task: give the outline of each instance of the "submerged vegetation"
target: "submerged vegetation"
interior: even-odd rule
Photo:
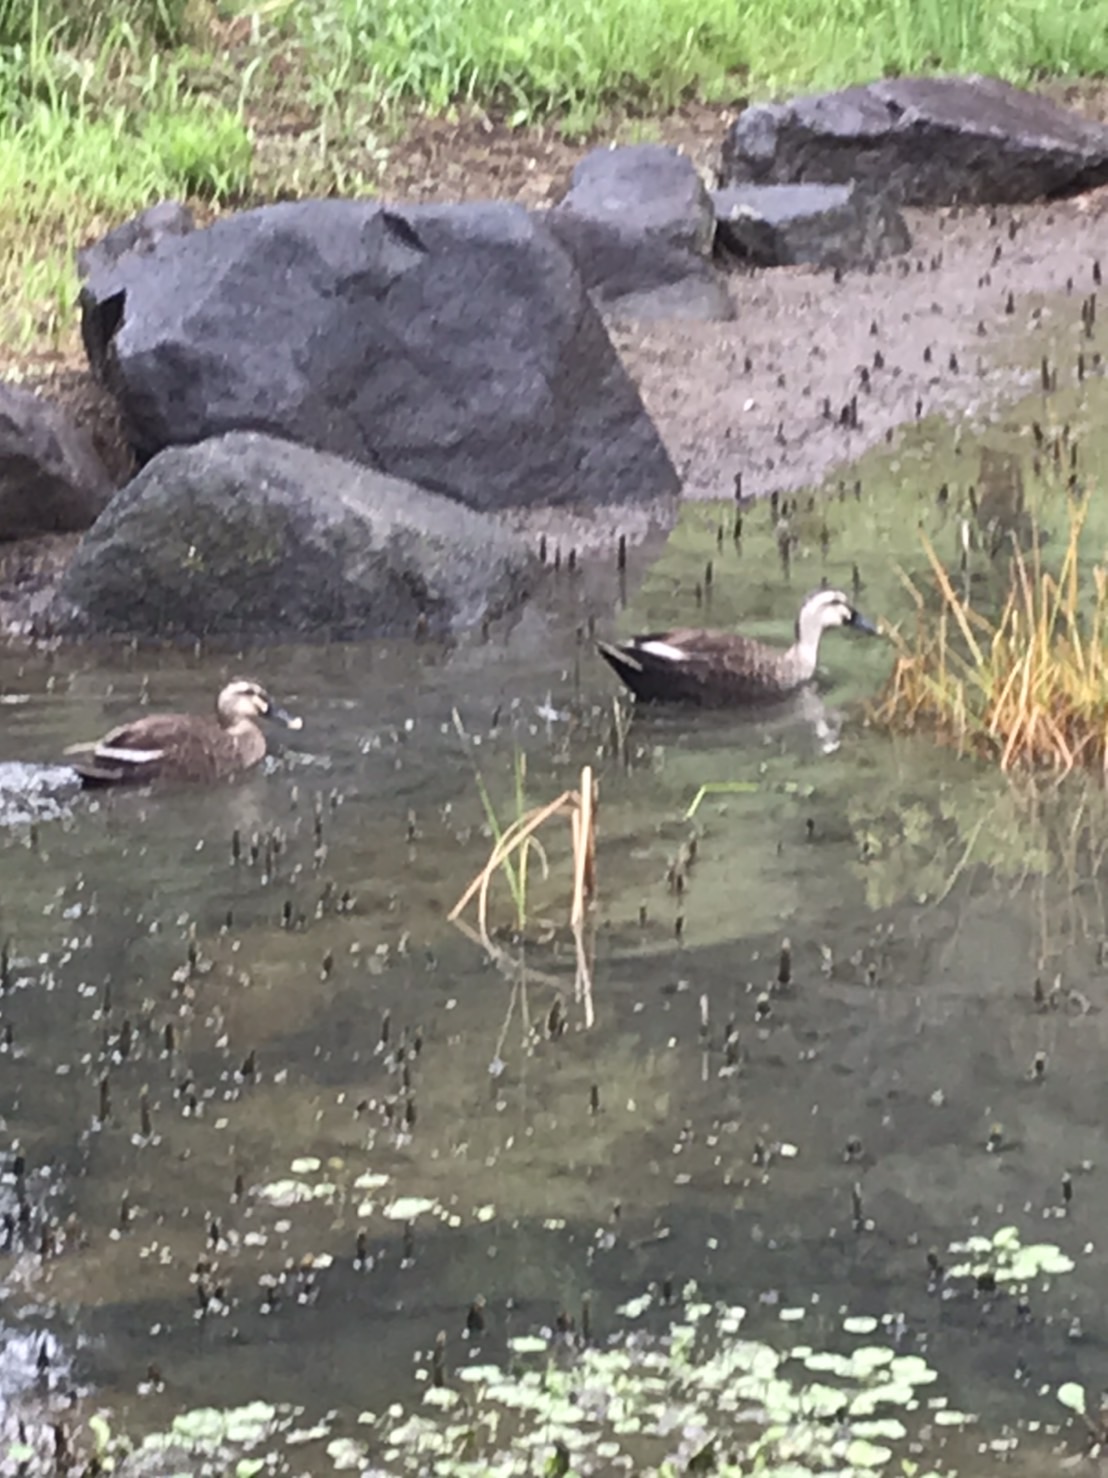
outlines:
[[[23,347],[44,337],[61,343],[72,330],[75,286],[71,254],[83,241],[158,198],[182,195],[210,208],[302,194],[373,192],[383,183],[391,146],[416,115],[469,110],[510,127],[547,123],[582,135],[602,121],[668,110],[691,99],[732,105],[739,97],[807,86],[841,85],[892,72],[980,70],[1016,79],[1104,74],[1108,57],[1100,0],[1050,7],[1045,0],[1012,0],[999,26],[988,6],[956,0],[921,7],[908,0],[786,0],[783,4],[632,0],[450,0],[430,8],[416,0],[322,0],[116,0],[91,8],[54,0],[0,0],[0,192],[8,204],[1,241],[7,265],[0,280],[9,309],[0,337]]]
[[[914,634],[897,635],[898,659],[886,689],[874,711],[877,721],[898,730],[924,728],[961,750],[996,760],[1004,771],[1031,767],[1066,774],[1080,766],[1108,774],[1108,569],[1102,563],[1084,564],[1081,557],[1088,510],[1087,498],[1069,497],[1066,545],[1057,569],[1048,566],[1039,529],[1033,529],[1027,551],[1014,539],[1010,560],[1010,584],[998,615],[990,616],[975,608],[966,587],[960,594],[958,574],[948,570],[924,535],[923,540],[938,600],[927,598],[907,576],[905,582],[918,605]]]
[[[905,1348],[902,1314],[845,1313],[833,1322],[815,1307],[781,1307],[768,1339],[754,1336],[745,1306],[708,1301],[692,1281],[679,1291],[654,1285],[617,1308],[618,1331],[605,1341],[591,1338],[591,1300],[582,1304],[583,1328],[512,1336],[506,1360],[474,1360],[450,1369],[442,1345],[410,1401],[348,1419],[257,1399],[240,1407],[203,1407],[177,1412],[168,1428],[134,1441],[97,1411],[87,1421],[88,1472],[139,1471],[163,1458],[165,1471],[223,1472],[241,1477],[328,1469],[387,1475],[436,1473],[448,1478],[529,1478],[538,1473],[631,1472],[654,1478],[711,1473],[733,1478],[759,1473],[801,1478],[910,1474],[926,1478],[953,1471],[946,1459],[929,1464],[913,1434],[926,1422],[933,1452],[978,1430],[978,1415],[954,1405],[933,1362]],[[1073,1270],[1075,1262],[1053,1243],[1023,1244],[1016,1226],[950,1244],[957,1262],[944,1274],[954,1286],[987,1276],[1016,1300]],[[7,1454],[28,1473],[51,1472],[53,1428],[36,1423]],[[1088,1394],[1079,1382],[1069,1380],[1053,1392],[1060,1409],[1075,1414],[1093,1441],[1103,1441],[1103,1421],[1087,1415]],[[1012,1446],[1003,1438],[988,1445],[1002,1455]]]

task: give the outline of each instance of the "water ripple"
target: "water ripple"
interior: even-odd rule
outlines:
[[[61,819],[70,814],[72,797],[80,786],[73,770],[66,766],[40,765],[14,761],[0,763],[0,827],[9,827],[41,821]]]

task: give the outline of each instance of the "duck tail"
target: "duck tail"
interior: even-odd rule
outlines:
[[[663,700],[671,696],[674,663],[665,661],[637,644],[620,645],[601,641],[597,643],[597,649],[625,686],[638,701],[649,702]]]
[[[634,653],[632,648],[600,640],[596,643],[597,649],[600,654],[620,677],[627,681],[629,674],[642,674],[644,665]]]

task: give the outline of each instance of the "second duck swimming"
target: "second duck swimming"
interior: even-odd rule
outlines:
[[[822,632],[833,627],[847,627],[876,636],[877,627],[853,607],[847,596],[839,590],[821,590],[806,598],[797,617],[794,643],[787,648],[776,648],[754,638],[723,631],[685,629],[635,636],[619,643],[597,642],[599,652],[640,702],[680,702],[709,707],[721,707],[782,698],[809,682],[815,675]]]

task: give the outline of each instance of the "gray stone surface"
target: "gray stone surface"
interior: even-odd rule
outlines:
[[[730,128],[723,145],[721,183],[843,183],[853,179],[870,184],[902,203],[912,205],[1023,202],[1079,192],[1108,182],[1108,128],[1049,100],[989,77],[917,77],[886,80],[841,91],[747,108]]]
[[[492,518],[397,479],[276,438],[253,433],[232,433],[192,446],[165,450],[122,490],[83,540],[68,567],[44,623],[49,631],[158,637],[209,636],[262,641],[410,634],[421,624],[443,633],[512,610],[538,577],[537,561],[523,541]]]
[[[112,495],[112,483],[89,438],[60,407],[23,388],[0,382],[0,542],[41,534],[80,531],[92,524]]]
[[[594,149],[575,167],[569,192],[558,206],[546,212],[546,220],[574,260],[588,288],[603,311],[634,318],[730,319],[735,315],[732,300],[711,261],[715,222],[708,192],[691,160],[674,149],[647,144]]]
[[[76,264],[79,277],[83,280],[112,266],[128,253],[149,254],[165,236],[185,235],[195,228],[194,216],[189,207],[180,202],[167,200],[156,203],[113,229],[98,241],[76,251]]]
[[[130,253],[87,279],[81,295],[85,338],[94,372],[120,401],[130,439],[142,461],[170,445],[196,442],[235,429],[255,429],[349,458],[484,510],[546,503],[589,507],[647,502],[678,493],[678,477],[571,260],[550,230],[520,207],[499,203],[384,209],[378,203],[330,200],[281,204],[222,219],[206,230],[162,238],[147,255]]]
[[[865,265],[908,250],[911,244],[909,230],[899,210],[884,195],[854,183],[838,185],[758,185],[732,186],[712,192],[719,244],[735,257],[766,267],[801,264],[845,268]]]

